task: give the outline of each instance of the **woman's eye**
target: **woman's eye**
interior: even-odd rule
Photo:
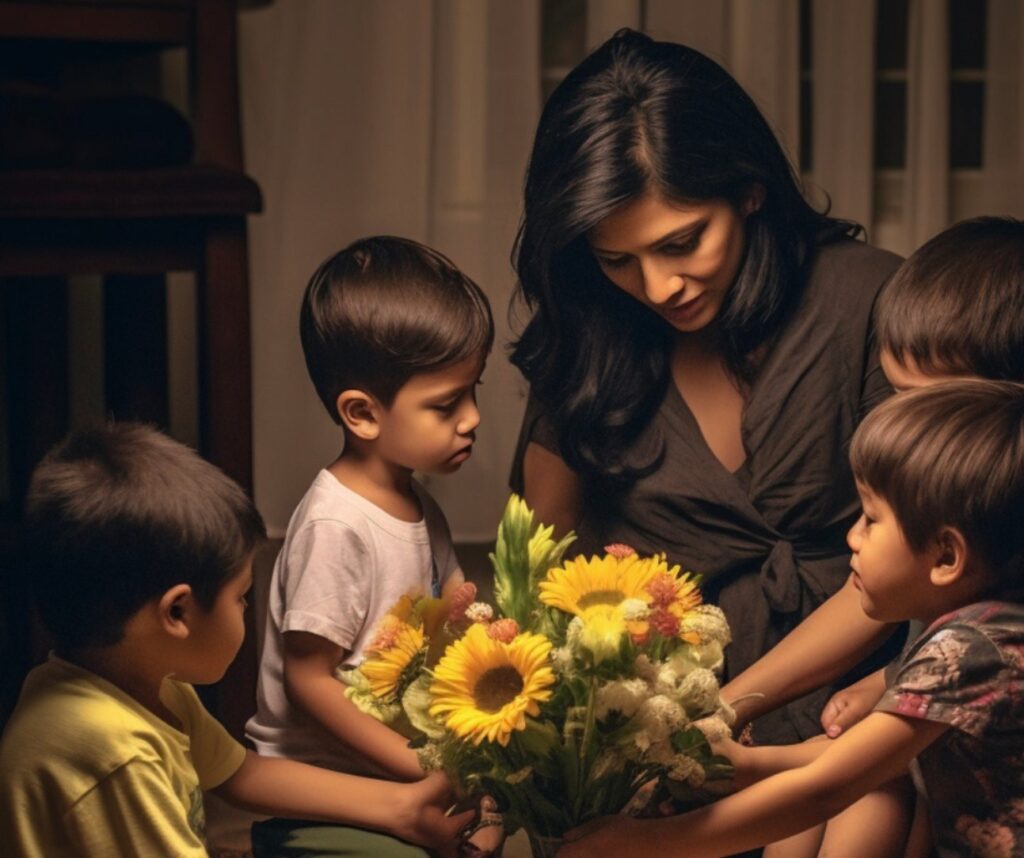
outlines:
[[[628,261],[628,257],[621,257],[611,258],[602,256],[597,258],[602,267],[616,269],[624,267]]]
[[[669,255],[685,255],[695,251],[699,244],[699,237],[695,236],[683,242],[670,244],[663,247],[662,250]]]

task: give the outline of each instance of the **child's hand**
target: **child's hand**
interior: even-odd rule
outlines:
[[[820,722],[828,738],[836,738],[845,730],[861,720],[870,713],[881,697],[885,689],[884,668],[866,676],[857,682],[833,695],[822,711]]]
[[[439,771],[428,775],[419,781],[403,785],[403,800],[396,809],[396,821],[391,833],[404,840],[449,854],[454,854],[463,829],[473,821],[476,812],[471,809],[458,814],[446,815],[446,810],[452,803],[451,785],[446,777]]]

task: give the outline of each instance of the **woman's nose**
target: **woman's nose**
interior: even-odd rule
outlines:
[[[667,271],[655,265],[645,264],[642,268],[643,283],[644,293],[651,304],[660,306],[670,302],[685,289],[684,277],[671,271]]]

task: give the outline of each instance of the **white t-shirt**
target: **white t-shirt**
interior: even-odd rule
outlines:
[[[283,633],[289,631],[304,631],[323,637],[346,650],[345,666],[358,665],[381,617],[406,593],[430,594],[458,568],[447,523],[439,507],[422,487],[412,482],[425,516],[416,523],[400,521],[339,482],[329,471],[321,470],[294,512],[273,571],[257,694],[257,713],[247,724],[247,734],[261,755],[289,758],[348,773],[378,776],[383,774],[375,764],[354,753],[307,715],[291,705],[285,692],[283,677]]]

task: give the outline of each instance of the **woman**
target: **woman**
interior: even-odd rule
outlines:
[[[819,214],[804,200],[782,148],[749,96],[721,67],[694,50],[623,30],[578,65],[551,96],[540,121],[527,176],[524,216],[514,255],[522,296],[533,314],[511,356],[532,387],[511,480],[543,520],[579,532],[578,549],[589,554],[609,542],[624,542],[643,552],[666,551],[671,561],[703,574],[705,595],[727,613],[735,638],[727,653],[727,675],[740,673],[840,586],[849,573],[845,533],[857,515],[858,501],[846,459],[846,445],[861,416],[889,393],[873,345],[871,311],[876,293],[900,260],[855,240],[860,227]],[[757,740],[788,743],[820,732],[817,718],[830,687],[757,721]],[[882,639],[889,630],[867,621],[855,634]]]

